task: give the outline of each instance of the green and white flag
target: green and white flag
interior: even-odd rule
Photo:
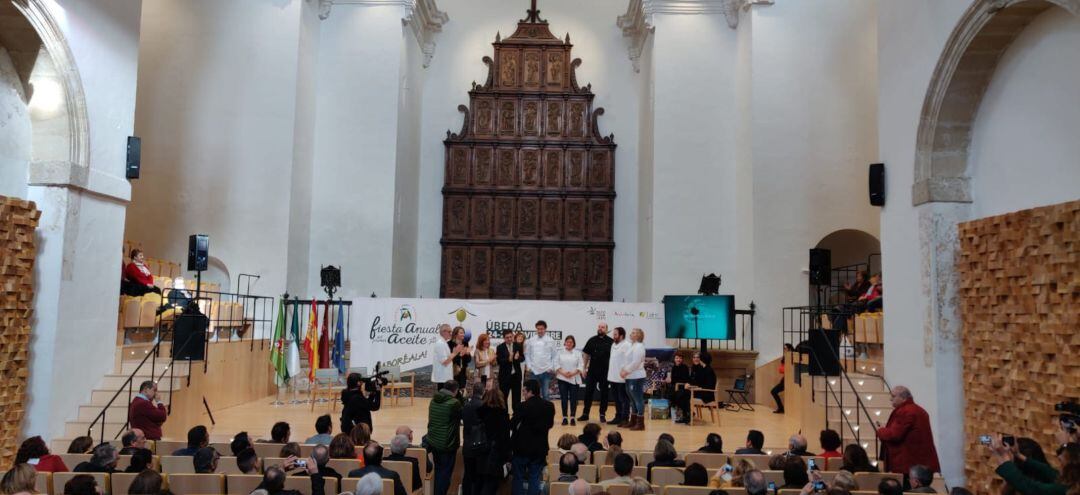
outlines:
[[[274,330],[273,339],[273,347],[271,351],[270,359],[275,371],[275,383],[279,386],[286,385],[289,381],[290,375],[286,361],[286,346],[285,313],[286,307],[283,298],[279,304],[278,314]]]

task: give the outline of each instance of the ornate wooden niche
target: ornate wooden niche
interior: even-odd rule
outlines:
[[[511,37],[494,40],[494,58],[482,57],[489,70],[486,82],[469,90],[470,105],[457,107],[464,115],[464,125],[459,133],[447,132],[443,214],[441,298],[497,298],[587,300],[612,300],[614,172],[615,147],[613,135],[601,136],[596,119],[604,113],[603,107],[594,109],[591,85],[579,87],[574,73],[582,60],[572,59],[569,35],[563,41],[551,34],[547,21],[541,19],[534,4]]]

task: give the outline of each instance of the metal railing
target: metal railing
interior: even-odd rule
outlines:
[[[755,350],[754,325],[754,318],[756,311],[756,305],[751,301],[748,309],[735,309],[736,320],[734,333],[731,339],[708,339],[704,340],[707,350],[730,350],[751,351]],[[676,339],[678,348],[698,348],[699,339]]]
[[[819,288],[810,287],[810,298],[811,304],[821,305],[832,304],[839,304],[845,302],[846,296],[844,285],[855,283],[856,274],[860,271],[865,271],[870,274],[879,273],[881,269],[881,253],[873,253],[867,256],[867,261],[854,264],[830,268],[830,285]]]

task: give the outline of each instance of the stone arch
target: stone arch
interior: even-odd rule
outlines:
[[[872,234],[858,229],[841,229],[832,232],[822,238],[814,247],[828,249],[832,252],[832,267],[853,265],[859,263],[870,263],[870,271],[880,271],[880,257],[870,260],[870,255],[881,253],[880,240]]]
[[[968,156],[974,122],[983,95],[1004,52],[1036,16],[1057,5],[1074,15],[1080,15],[1080,0],[975,0],[962,16],[950,36],[934,70],[921,111],[917,137],[914,181],[912,193],[913,206],[935,202],[971,203],[972,197],[967,171]]]

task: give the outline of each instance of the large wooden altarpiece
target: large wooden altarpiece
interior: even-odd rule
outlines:
[[[470,105],[457,107],[464,115],[464,125],[458,134],[447,132],[443,216],[441,298],[500,298],[578,300],[612,300],[614,172],[614,135],[602,136],[596,123],[604,108],[593,109],[591,86],[579,87],[574,73],[582,60],[572,59],[569,35],[563,41],[553,35],[533,3],[526,19],[520,21],[512,36],[494,42],[494,58],[482,57],[489,70],[486,82],[469,90]]]

